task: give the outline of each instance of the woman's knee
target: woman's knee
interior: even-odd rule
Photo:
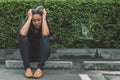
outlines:
[[[44,36],[44,37],[41,38],[41,43],[44,45],[49,46],[49,37]]]
[[[28,37],[23,37],[22,35],[19,39],[19,44],[22,45],[29,45],[29,41]]]
[[[40,48],[42,49],[46,49],[44,50],[48,51],[50,46],[49,43],[49,37],[41,37],[40,44]]]
[[[23,41],[24,42],[28,41],[28,37],[21,36],[19,39],[19,41]]]
[[[50,36],[41,36],[41,38],[46,39],[50,38],[48,37]]]

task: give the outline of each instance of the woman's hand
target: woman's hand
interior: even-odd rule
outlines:
[[[41,16],[43,16],[43,20],[46,19],[47,13],[47,12],[44,7],[43,11],[43,15]]]
[[[27,13],[28,17],[31,18],[32,18],[32,9],[29,9]]]

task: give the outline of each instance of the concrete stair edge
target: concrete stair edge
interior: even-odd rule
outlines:
[[[91,70],[112,70],[117,71],[115,70],[120,70],[120,61],[84,61],[84,69]]]
[[[72,69],[73,63],[72,65],[72,61],[46,61],[45,68],[56,69]],[[6,69],[18,69],[16,68],[20,69],[18,68],[24,68],[23,65],[23,61],[21,60],[7,60],[6,59],[5,64]],[[31,67],[32,68],[37,68],[37,66],[38,62],[32,62],[30,63]]]

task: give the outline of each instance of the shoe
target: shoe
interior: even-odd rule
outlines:
[[[29,68],[27,68],[25,72],[25,77],[29,78],[33,77],[33,74],[31,69]]]
[[[41,78],[43,75],[43,71],[41,69],[37,69],[34,74],[33,77],[34,78]]]

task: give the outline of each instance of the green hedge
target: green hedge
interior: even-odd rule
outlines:
[[[24,19],[26,15],[27,10],[30,8],[34,8],[40,5],[46,6],[45,7],[48,12],[50,25],[51,36],[50,39],[51,48],[96,48],[120,48],[120,4],[116,3],[89,3],[91,2],[85,3],[82,2],[82,3],[78,0],[74,1],[43,1],[45,2],[37,1],[27,1],[21,2],[23,1],[14,2],[16,1],[8,2],[1,2],[0,5],[0,23],[1,21],[0,28],[0,48],[17,48],[19,47],[18,36],[19,31],[19,27]]]

